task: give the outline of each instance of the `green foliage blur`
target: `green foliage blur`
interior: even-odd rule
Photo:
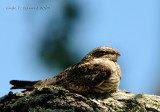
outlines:
[[[52,67],[54,66],[64,69],[74,64],[75,63],[71,56],[72,55],[77,56],[78,58],[78,53],[74,53],[70,48],[70,39],[71,41],[73,37],[71,35],[69,38],[69,34],[72,33],[73,29],[73,25],[74,26],[76,22],[75,22],[79,16],[79,10],[73,2],[72,3],[68,1],[63,4],[62,5],[62,11],[61,15],[63,18],[57,20],[53,20],[48,29],[46,33],[43,37],[41,44],[41,49],[39,53],[41,59],[48,67]]]

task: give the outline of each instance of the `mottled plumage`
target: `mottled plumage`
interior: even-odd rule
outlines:
[[[104,93],[109,92],[116,91],[119,85],[121,77],[121,71],[119,66],[117,63],[117,59],[120,54],[119,53],[115,48],[103,46],[102,47],[98,47],[94,49],[90,52],[78,63],[68,68],[59,74],[49,79],[40,80],[38,81],[23,81],[13,80],[9,82],[13,85],[15,85],[10,89],[32,89],[36,87],[47,85],[54,85],[61,86],[67,89],[72,90],[79,92],[83,92],[100,93]]]

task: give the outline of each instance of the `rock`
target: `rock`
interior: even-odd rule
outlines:
[[[0,112],[149,112],[147,111],[154,112],[160,112],[160,96],[151,95],[143,94],[136,94],[131,92],[127,92],[124,90],[117,90],[117,91],[113,93],[101,94],[96,94],[82,93],[84,94],[73,92],[74,91],[69,91],[61,87],[49,86],[45,86],[47,87],[43,87],[37,88],[32,91],[18,92],[14,94],[10,91],[7,96],[6,94],[4,97],[0,98]]]

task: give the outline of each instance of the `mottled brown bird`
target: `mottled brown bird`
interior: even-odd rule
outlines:
[[[47,79],[36,81],[29,81],[11,80],[10,83],[14,86],[10,89],[24,89],[31,90],[37,87],[48,85],[52,85],[61,86],[67,89],[72,90],[79,92],[101,93],[103,93],[112,92],[117,90],[120,82],[121,76],[121,71],[119,66],[117,63],[117,59],[120,54],[119,53],[115,48],[105,46],[101,46],[94,49],[90,52],[78,63],[68,68],[59,74],[49,79]]]

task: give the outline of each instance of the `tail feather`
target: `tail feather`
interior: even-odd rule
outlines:
[[[38,82],[40,81],[29,81],[15,80],[11,80],[10,83],[10,84],[14,86],[9,89],[31,89],[35,88],[34,85]]]

